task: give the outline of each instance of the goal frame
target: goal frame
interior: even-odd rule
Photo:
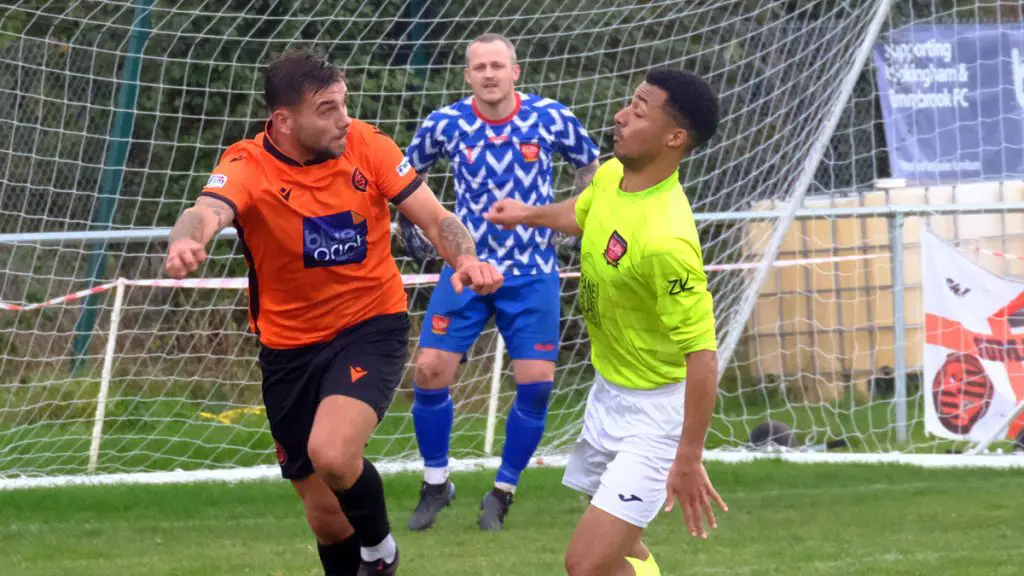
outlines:
[[[167,280],[135,280],[119,278],[111,282],[32,306],[59,305],[110,290],[114,292],[114,303],[111,311],[93,422],[87,474],[48,477],[0,478],[0,489],[86,484],[167,483],[256,480],[276,478],[280,475],[276,466],[258,466],[233,469],[95,474],[102,443],[105,415],[117,346],[118,333],[125,288],[130,285],[203,289],[240,289],[246,286],[246,278]],[[792,220],[883,217],[889,222],[889,248],[893,264],[894,378],[895,427],[899,444],[907,441],[907,371],[905,347],[906,307],[903,266],[904,258],[903,228],[906,217],[948,216],[1024,212],[1024,202],[943,205],[895,205],[868,207],[782,210],[694,214],[698,222],[740,222],[771,221],[788,217]],[[988,453],[988,446],[1004,433],[1007,425],[1024,409],[1022,401],[1001,428],[963,454],[859,453],[830,453],[795,450],[710,450],[705,453],[708,461],[743,462],[764,458],[775,458],[796,463],[898,463],[930,467],[976,466],[1002,468],[1024,468],[1024,455],[993,455]],[[494,356],[490,372],[484,457],[452,460],[453,471],[496,467],[501,463],[493,454],[497,427],[501,379],[505,370],[504,343],[500,335],[495,339]],[[0,245],[70,243],[94,241],[164,241],[171,230],[159,229],[100,232],[35,233],[0,235]],[[419,470],[420,462],[389,462],[382,464],[382,473],[395,473]],[[532,465],[553,466],[565,465],[565,454],[555,454],[535,459]],[[432,284],[437,275],[417,275],[406,279],[414,285]],[[226,228],[213,241],[233,240],[237,235],[233,228]],[[573,272],[562,272],[563,277],[575,276]],[[756,300],[759,290],[752,290]]]
[[[808,145],[788,168],[776,199],[783,201],[779,210],[740,212],[697,212],[697,222],[747,223],[766,220],[772,224],[771,232],[756,246],[758,261],[739,265],[754,270],[746,289],[732,307],[719,349],[719,379],[734,365],[736,353],[774,266],[778,265],[784,239],[795,223],[804,219],[877,217],[886,219],[892,269],[893,397],[882,402],[892,406],[892,419],[885,430],[893,430],[896,451],[908,447],[908,372],[906,346],[907,316],[904,280],[904,223],[908,217],[1024,212],[1024,202],[991,204],[959,204],[951,206],[891,205],[875,208],[804,209],[803,205],[854,92],[854,88],[893,9],[894,0],[871,0],[860,5],[857,29],[846,38],[843,66],[834,68],[834,82],[817,110],[822,113],[807,130],[801,143]],[[95,403],[94,413],[84,421],[91,426],[87,471],[79,476],[0,477],[0,489],[75,484],[194,482],[209,480],[231,481],[279,477],[276,465],[212,470],[97,474],[103,443],[112,379],[118,353],[118,338],[127,285],[209,288],[245,279],[228,278],[187,280],[195,285],[183,285],[161,280],[141,280],[121,277],[103,282],[98,274],[106,250],[98,250],[90,255],[89,288],[39,304],[13,308],[26,309],[92,300],[101,292],[110,291],[114,297],[108,326],[98,326],[96,332],[106,334],[98,392],[86,399]],[[735,462],[761,458],[778,458],[793,462],[897,462],[925,466],[965,466],[1024,467],[1024,456],[989,454],[989,445],[1003,434],[1006,426],[961,454],[948,455],[893,452],[841,453],[814,452],[814,447],[804,446],[802,450],[758,451],[746,446],[706,451],[708,461]],[[497,467],[498,461],[493,455],[497,433],[502,380],[507,371],[503,338],[499,334],[480,365],[485,376],[486,421],[482,458],[453,459],[453,470]],[[161,241],[170,233],[168,228],[75,232],[0,234],[0,246],[23,244],[35,246],[89,244],[100,247],[112,242]],[[138,87],[138,71],[131,59],[140,55],[149,24],[150,0],[130,0],[136,7],[113,123],[127,130],[126,136],[115,138],[117,145],[129,141],[135,91]],[[123,171],[114,146],[105,169],[101,205],[113,201]],[[380,467],[384,473],[419,470],[419,461],[387,462]],[[565,454],[548,452],[532,465],[564,465]],[[221,231],[216,241],[238,240],[235,229]],[[729,442],[742,443],[740,436],[729,434]],[[1024,409],[1022,401],[1007,422]]]

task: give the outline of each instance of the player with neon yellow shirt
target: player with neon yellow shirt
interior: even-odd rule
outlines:
[[[591,360],[597,374],[587,402],[584,428],[567,465],[562,483],[591,497],[591,502],[575,531],[565,559],[569,575],[647,576],[661,573],[642,540],[643,531],[663,506],[668,512],[678,499],[690,534],[706,538],[705,519],[712,528],[717,526],[710,502],[727,509],[708,478],[702,463],[703,448],[716,398],[717,348],[713,307],[692,210],[679,182],[680,161],[715,134],[719,119],[718,96],[699,75],[662,67],[650,71],[628,105],[615,115],[615,158],[602,165],[585,191],[573,199],[553,205],[531,207],[510,199],[494,203],[486,218],[505,227],[520,225],[550,228],[567,234],[582,235],[582,255],[579,299],[591,341]]]

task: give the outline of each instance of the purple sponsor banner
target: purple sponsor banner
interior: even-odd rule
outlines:
[[[881,36],[873,52],[892,176],[923,183],[1013,179],[1024,179],[1024,24],[936,25],[916,23]]]

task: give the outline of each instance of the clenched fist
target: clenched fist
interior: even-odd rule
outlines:
[[[180,279],[195,271],[208,256],[203,245],[197,241],[190,238],[182,238],[171,243],[169,247],[165,267],[167,274],[173,278]]]
[[[487,221],[500,226],[504,229],[509,230],[514,229],[516,225],[525,224],[531,207],[517,200],[506,198],[493,203],[488,211],[484,216]]]

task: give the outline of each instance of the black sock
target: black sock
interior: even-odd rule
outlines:
[[[318,549],[321,562],[324,568],[325,576],[356,576],[361,563],[360,546],[358,537],[354,534],[345,539],[331,544],[318,544]]]
[[[362,547],[372,547],[381,543],[390,533],[390,529],[381,477],[371,462],[363,458],[363,472],[354,484],[347,490],[335,492],[342,510],[355,530]]]

